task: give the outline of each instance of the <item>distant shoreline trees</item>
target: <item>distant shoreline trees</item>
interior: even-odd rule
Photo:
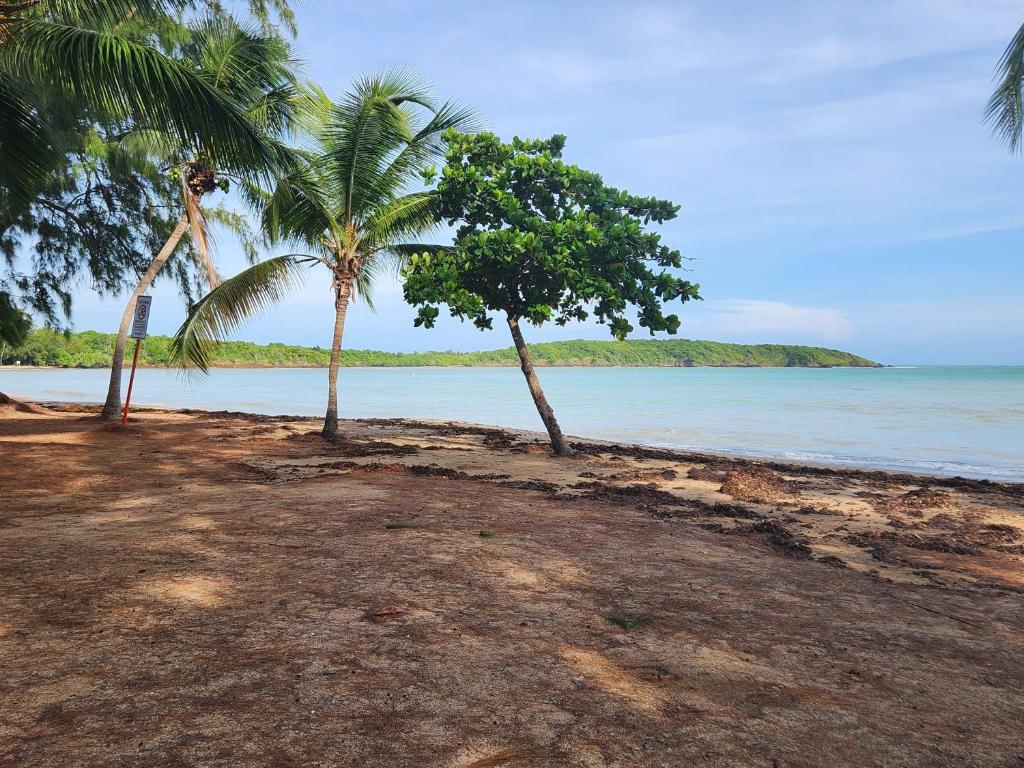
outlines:
[[[561,366],[596,367],[616,366],[661,367],[727,366],[732,367],[878,367],[875,362],[848,352],[820,347],[771,344],[734,344],[703,340],[677,339],[587,340],[578,339],[530,345],[531,358],[537,367]],[[115,334],[88,331],[66,334],[46,328],[32,329],[23,344],[12,346],[0,341],[3,363],[72,368],[107,368],[114,346]],[[472,367],[515,367],[521,364],[515,347],[480,352],[433,351],[400,353],[361,349],[341,350],[339,363],[340,367],[427,367],[431,366]],[[245,341],[224,341],[213,347],[208,363],[210,367],[329,367],[330,349],[274,343],[261,344]],[[142,342],[140,361],[143,366],[174,367],[171,352],[173,337],[153,335]]]

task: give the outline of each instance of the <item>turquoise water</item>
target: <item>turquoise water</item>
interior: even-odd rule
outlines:
[[[774,458],[1006,480],[1024,481],[1024,367],[901,367],[881,369],[578,368],[541,368],[539,375],[565,432],[577,436]],[[518,369],[470,368],[362,368],[341,370],[342,416],[452,419],[539,430],[543,428]],[[322,415],[326,394],[326,371],[315,369],[215,370],[208,379],[188,383],[172,371],[149,369],[139,371],[134,398],[139,404],[301,415]],[[30,399],[96,402],[106,393],[106,370],[13,370],[0,370],[0,390]]]

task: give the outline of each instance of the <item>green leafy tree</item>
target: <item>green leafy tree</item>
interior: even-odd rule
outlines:
[[[1022,24],[1008,45],[997,65],[997,87],[990,98],[985,111],[985,119],[992,127],[994,133],[1005,143],[1013,154],[1021,150],[1024,127],[1024,24]]]
[[[229,17],[212,16],[189,28],[182,49],[182,57],[211,88],[226,95],[261,132],[266,143],[287,162],[288,156],[281,141],[295,130],[302,105],[309,98],[299,80],[295,60],[288,44],[276,33],[252,27],[243,27]],[[267,164],[220,162],[208,151],[201,137],[199,146],[178,144],[166,132],[142,129],[137,136],[170,170],[170,175],[180,186],[182,212],[175,227],[142,274],[130,296],[123,313],[114,350],[106,399],[100,416],[106,419],[116,419],[121,409],[121,380],[129,329],[138,298],[148,290],[171,258],[187,231],[191,231],[194,255],[211,289],[221,282],[209,254],[207,231],[208,212],[203,207],[203,198],[218,189],[226,191],[232,179],[241,184],[250,199],[260,197],[252,178],[267,172]],[[247,235],[245,217],[231,216],[222,209],[218,219]]]
[[[313,146],[302,165],[272,192],[266,203],[262,226],[271,242],[295,245],[305,252],[267,259],[223,282],[195,305],[176,337],[173,354],[180,363],[206,370],[213,348],[246,317],[280,299],[307,267],[321,265],[330,279],[336,310],[328,373],[328,399],[323,436],[333,438],[338,432],[337,380],[347,309],[356,292],[369,303],[374,281],[384,273],[398,271],[408,254],[430,247],[409,242],[435,227],[434,196],[431,190],[408,191],[418,179],[422,185],[422,170],[442,154],[441,134],[451,128],[467,128],[473,119],[471,111],[449,102],[437,104],[423,83],[407,72],[396,70],[358,80],[336,105],[325,102],[310,131]]]
[[[70,296],[66,288],[82,273],[99,287],[118,289],[114,277],[124,272],[125,216],[121,216],[121,205],[155,218],[157,209],[123,186],[118,200],[113,184],[92,184],[88,217],[76,209],[71,179],[81,180],[85,175],[72,168],[102,142],[109,151],[126,130],[140,125],[166,132],[181,146],[198,146],[198,136],[209,155],[225,163],[272,163],[278,160],[261,133],[238,107],[174,53],[174,31],[181,28],[178,16],[202,9],[224,15],[220,2],[197,0],[26,0],[0,3],[0,249],[7,267],[0,275],[0,292],[6,302],[37,313],[48,322],[55,322],[60,311],[70,317]],[[15,254],[19,240],[38,238],[42,245],[56,241],[47,234],[63,222],[72,229],[66,248],[47,251],[36,245],[34,258],[17,260]],[[286,0],[250,0],[250,11],[266,25],[274,13],[286,25],[293,23]],[[106,255],[92,245],[110,237],[119,243]],[[103,175],[101,164],[94,163],[91,182]],[[41,202],[63,207],[42,210]],[[154,189],[144,191],[153,201]]]
[[[572,454],[538,380],[520,327],[523,320],[539,326],[550,319],[560,325],[593,317],[609,326],[614,338],[623,339],[633,328],[625,316],[629,305],[638,307],[638,323],[652,332],[675,333],[681,323],[675,314],[662,314],[663,301],[697,299],[699,286],[674,276],[666,268],[681,268],[681,253],[662,244],[660,235],[643,229],[650,222],[662,223],[675,217],[679,207],[665,200],[637,197],[605,185],[600,176],[561,161],[565,137],[504,143],[492,133],[469,135],[446,132],[446,164],[438,188],[438,218],[459,226],[453,247],[415,254],[405,270],[405,300],[420,307],[415,324],[432,328],[439,313],[437,304],[447,304],[453,317],[471,320],[480,330],[493,327],[489,312],[502,313],[510,330],[524,376],[557,455]]]

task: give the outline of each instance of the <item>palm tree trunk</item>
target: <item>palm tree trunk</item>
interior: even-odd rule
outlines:
[[[352,277],[336,279],[336,317],[329,366],[329,385],[327,410],[322,434],[323,438],[332,439],[337,436],[338,429],[337,383],[340,364],[340,355],[347,309],[352,287]]]
[[[518,319],[508,315],[507,320],[520,360],[522,371],[525,377],[537,409],[550,437],[554,453],[558,456],[572,456],[574,452],[565,439],[556,420],[555,415],[543,392],[541,385],[529,356],[529,351],[518,324]]]
[[[112,361],[108,392],[100,417],[106,420],[113,420],[119,418],[121,409],[121,378],[129,329],[134,315],[137,299],[150,288],[157,275],[177,246],[189,225],[187,216],[183,215],[168,240],[151,263],[133,292],[125,308],[121,321]]]

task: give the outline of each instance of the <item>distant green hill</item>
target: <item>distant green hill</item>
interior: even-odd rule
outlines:
[[[698,366],[779,367],[878,366],[875,362],[850,353],[818,347],[767,344],[745,345],[696,340],[667,339],[614,341],[577,340],[534,344],[530,348],[535,364],[541,366],[630,366],[675,367]],[[112,353],[115,335],[88,331],[65,335],[46,329],[35,329],[22,347],[0,349],[4,364],[19,361],[24,365],[72,367],[107,367]],[[452,366],[516,366],[519,360],[513,347],[485,352],[451,352],[393,353],[368,350],[343,350],[342,365],[349,367]],[[259,345],[251,342],[234,341],[221,344],[213,365],[220,367],[326,367],[329,354],[326,349],[278,344]],[[170,336],[150,336],[143,343],[139,361],[146,366],[165,366],[169,364]]]

